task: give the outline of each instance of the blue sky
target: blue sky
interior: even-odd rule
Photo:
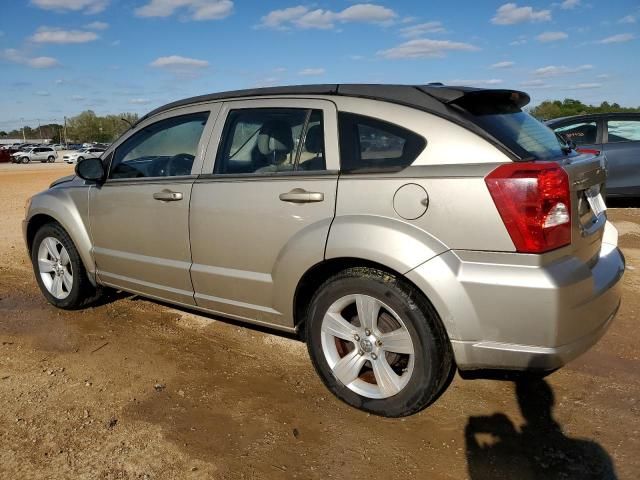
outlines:
[[[171,100],[215,91],[281,84],[361,82],[368,83],[425,83],[429,81],[521,89],[530,93],[535,104],[543,100],[570,97],[594,104],[606,100],[628,106],[640,106],[640,3],[636,0],[570,0],[513,2],[481,0],[415,1],[281,0],[273,1],[211,0],[3,0],[0,13],[0,131],[26,124],[49,123],[91,108],[100,114],[130,111],[142,113]]]

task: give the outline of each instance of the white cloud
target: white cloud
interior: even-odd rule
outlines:
[[[14,49],[5,49],[0,55],[0,57],[10,62],[25,65],[34,68],[42,69],[55,67],[60,65],[57,59],[45,56],[35,57],[28,57],[22,54],[18,51]]]
[[[580,5],[581,4],[581,0],[565,0],[560,4],[560,8],[565,10],[569,10],[574,8]]]
[[[516,64],[512,61],[500,61],[502,62],[498,62],[491,65],[490,68],[497,69],[501,69],[510,68]]]
[[[113,47],[119,46],[121,42],[120,40],[115,40],[113,41],[109,44]]]
[[[579,83],[574,85],[567,87],[568,89],[575,90],[594,89],[603,87],[601,83]]]
[[[557,66],[553,65],[539,68],[534,71],[534,75],[542,77],[552,77],[576,73],[592,69],[593,65],[586,64],[575,67],[561,66]]]
[[[536,11],[530,6],[517,7],[519,6],[514,3],[507,3],[499,7],[491,22],[497,25],[509,25],[527,22],[539,22],[551,20],[551,14],[550,10],[542,10]]]
[[[400,34],[404,37],[412,38],[416,37],[420,37],[426,34],[431,33],[442,33],[447,32],[440,21],[432,21],[428,22],[405,27],[400,30]]]
[[[40,96],[48,96],[51,94],[47,91],[40,90],[35,92],[35,95]]]
[[[602,44],[622,43],[630,41],[636,38],[634,34],[628,33],[622,33],[624,34],[619,34],[607,37],[597,42],[597,43]]]
[[[69,98],[74,101],[82,101],[86,99],[86,97],[79,95],[73,95]]]
[[[152,101],[151,100],[144,98],[133,98],[129,100],[130,105],[131,104],[138,105],[145,105],[150,103]]]
[[[312,10],[308,7],[301,5],[272,11],[262,17],[259,26],[269,28],[284,30],[294,27],[302,29],[332,29],[337,22],[344,23],[360,23],[389,24],[397,18],[397,14],[391,9],[381,6],[367,3],[353,5],[339,12],[328,10],[318,9]]]
[[[625,24],[632,24],[636,23],[637,19],[636,16],[632,15],[627,15],[619,20],[618,23]]]
[[[553,32],[544,32],[540,34],[536,37],[538,41],[545,43],[563,40],[568,38],[568,34],[564,32]]]
[[[150,63],[150,66],[157,68],[162,68],[173,71],[191,71],[208,67],[209,63],[208,61],[191,58],[175,55],[160,57]]]
[[[469,80],[453,79],[455,80],[450,80],[445,83],[449,85],[466,86],[491,86],[498,85],[503,83],[503,79],[487,79],[479,80],[477,79],[473,80]]]
[[[429,58],[444,57],[448,51],[477,51],[479,48],[467,43],[449,41],[445,40],[418,39],[408,41],[390,49],[380,51],[376,52],[383,57],[392,59],[409,58]]]
[[[529,80],[521,82],[520,86],[528,88],[542,89],[546,88],[550,88],[553,86],[543,81],[545,80],[537,79],[532,79],[534,80]]]
[[[109,3],[109,0],[31,0],[31,3],[43,9],[61,11],[67,10],[74,11],[82,11],[86,14],[93,14],[101,12],[106,8]]]
[[[35,34],[30,37],[30,41],[37,43],[71,44],[84,43],[90,42],[97,39],[98,35],[94,32],[75,30],[65,30],[57,28],[40,27]]]
[[[135,9],[135,15],[142,17],[167,17],[173,15],[176,11],[187,10],[189,19],[196,20],[213,20],[227,18],[233,11],[234,3],[230,0],[150,0],[147,4]]]
[[[325,69],[323,68],[306,68],[298,72],[298,75],[305,76],[317,76],[324,75],[325,73]]]
[[[109,24],[105,22],[98,21],[94,21],[84,26],[85,29],[94,30],[105,30],[109,28]]]

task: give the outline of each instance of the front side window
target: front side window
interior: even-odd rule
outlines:
[[[310,171],[325,170],[324,137],[322,110],[286,108],[231,109],[227,117],[221,144],[216,161],[215,174],[263,174],[289,172],[305,170]]]
[[[361,171],[365,172],[374,171],[400,170],[410,165],[424,149],[426,145],[426,140],[418,134],[393,124],[369,117],[350,113],[340,112],[339,117],[341,164],[341,170],[348,172]]]
[[[608,142],[610,143],[632,141],[640,141],[640,120],[610,120],[607,122],[608,126]]]
[[[569,140],[573,141],[577,145],[593,144],[597,143],[597,125],[595,121],[584,122],[576,123],[555,128],[555,132],[562,135]]]
[[[201,137],[208,118],[209,112],[203,112],[169,118],[144,127],[129,138],[116,149],[112,162],[109,177],[113,179],[176,176],[190,175]]]

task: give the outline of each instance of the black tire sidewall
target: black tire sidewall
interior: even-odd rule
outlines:
[[[55,161],[55,157],[53,156],[49,156],[47,159],[48,162],[50,163],[54,163]]]
[[[82,303],[85,296],[85,292],[83,292],[83,280],[86,275],[83,265],[76,248],[66,231],[59,224],[51,223],[43,226],[35,234],[31,250],[31,260],[38,285],[48,302],[59,308],[67,309],[71,309],[76,307]],[[43,240],[48,237],[56,238],[62,244],[69,254],[73,276],[73,281],[71,291],[67,297],[63,299],[57,299],[48,291],[44,284],[40,275],[38,264],[38,251]]]
[[[309,353],[316,369],[327,387],[339,398],[351,406],[379,415],[390,417],[398,417],[412,414],[428,405],[438,394],[441,383],[441,372],[437,370],[442,364],[442,352],[437,340],[438,333],[432,326],[433,319],[428,317],[416,302],[414,292],[402,285],[398,280],[383,273],[377,275],[357,276],[345,271],[345,275],[324,284],[311,302],[307,319],[307,342]],[[334,376],[324,356],[321,343],[321,325],[324,314],[333,302],[348,294],[363,294],[372,296],[382,301],[398,314],[409,331],[414,342],[415,356],[414,369],[410,381],[397,395],[384,399],[372,399],[361,396],[351,390]]]

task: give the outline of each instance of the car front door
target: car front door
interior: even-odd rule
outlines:
[[[192,278],[197,306],[250,321],[289,328],[293,326],[292,319],[293,297],[298,280],[309,267],[323,260],[326,240],[334,212],[339,164],[336,111],[332,102],[315,99],[263,99],[225,102],[211,138],[217,140],[217,149],[209,148],[201,177],[195,183],[191,200],[191,216]]]
[[[607,136],[604,145],[604,151],[607,159],[608,167],[607,193],[616,196],[640,196],[640,118],[635,119],[619,118],[610,118],[607,122]]]
[[[189,240],[189,206],[193,182],[201,168],[210,132],[217,110],[209,106],[193,106],[158,115],[148,119],[109,152],[105,160],[108,165],[108,177],[104,184],[90,188],[90,223],[98,278],[103,284],[187,305],[194,305],[190,274],[191,254]]]

